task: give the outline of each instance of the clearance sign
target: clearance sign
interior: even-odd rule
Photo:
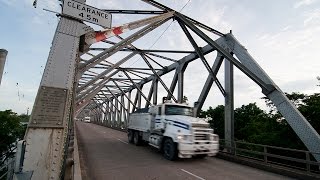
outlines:
[[[111,28],[111,18],[112,18],[111,14],[90,6],[80,3],[76,1],[70,0],[64,0],[62,14],[73,17],[77,19],[78,19],[92,23],[97,24],[105,28]]]

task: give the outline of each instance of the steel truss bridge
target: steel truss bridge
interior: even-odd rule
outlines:
[[[260,87],[263,94],[272,101],[317,161],[320,162],[320,155],[312,152],[318,152],[320,145],[320,136],[260,66],[231,32],[225,34],[183,14],[153,0],[141,0],[157,10],[103,10],[114,15],[115,22],[118,16],[127,19],[126,26],[121,26],[114,28],[103,39],[93,39],[99,41],[91,45],[92,37],[96,34],[91,27],[78,20],[61,15],[37,95],[24,141],[20,146],[25,157],[18,156],[19,175],[25,177],[30,176],[34,179],[51,179],[68,178],[73,172],[72,167],[74,163],[74,119],[89,116],[99,124],[121,130],[126,129],[129,114],[135,110],[157,104],[163,96],[170,100],[179,103],[184,102],[184,80],[186,69],[194,68],[192,62],[196,62],[205,68],[207,72],[197,72],[196,78],[204,78],[205,82],[194,105],[195,109],[194,116],[198,115],[205,101],[212,86],[217,86],[225,100],[225,145],[229,147],[234,146],[234,83],[233,78],[234,68],[238,69]],[[170,46],[154,47],[145,47],[151,37],[159,37],[153,33],[164,29],[168,23],[176,22],[176,30],[184,33],[183,37],[170,37],[171,41],[179,41],[179,38],[184,38],[191,45],[192,49],[187,51],[184,46],[169,50]],[[224,62],[224,84],[216,77]],[[78,0],[78,2],[85,3],[85,0]],[[228,153],[235,153],[232,149]],[[153,38],[152,43],[158,39]]]

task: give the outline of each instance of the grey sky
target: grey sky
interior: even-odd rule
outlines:
[[[320,45],[320,0],[286,0],[278,1],[228,0],[191,0],[183,10],[183,13],[220,31],[225,33],[232,29],[235,36],[283,91],[288,92],[296,91],[306,93],[319,92],[319,87],[315,87],[317,83],[316,76],[320,75],[320,65],[318,53]],[[38,0],[38,9],[33,9],[32,4],[33,0],[0,0],[0,20],[5,25],[0,28],[1,37],[0,47],[9,50],[8,60],[0,89],[0,110],[11,109],[19,113],[25,113],[28,107],[31,109],[40,81],[58,19],[54,14],[43,11],[42,8],[59,11],[59,2],[55,0]],[[261,107],[264,103],[259,99],[263,96],[259,87],[237,70],[235,76],[235,90],[236,106],[257,101]],[[195,101],[201,89],[207,74],[202,64],[198,61],[192,63],[185,76],[185,92],[191,103]],[[178,26],[177,22],[173,22],[164,35],[152,48],[156,48],[164,46],[191,49],[190,44],[182,33]],[[98,8],[107,9],[150,9],[149,5],[137,0],[88,0],[87,3]],[[224,103],[222,97],[219,93],[218,89],[214,87],[210,93],[204,107],[213,106]],[[166,0],[160,2],[176,10],[180,10],[188,1],[184,0]],[[144,16],[134,17],[113,15],[113,25],[119,25]],[[146,37],[144,41],[134,44],[140,47],[150,47],[156,39]],[[168,22],[151,35],[158,37],[168,24]],[[218,76],[223,83],[223,71]],[[214,57],[208,56],[208,61],[212,63]],[[140,63],[133,60],[129,63]],[[199,45],[203,45],[199,40]]]

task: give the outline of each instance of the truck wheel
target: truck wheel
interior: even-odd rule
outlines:
[[[176,145],[172,140],[171,138],[167,138],[167,140],[166,138],[164,142],[163,149],[164,157],[167,159],[172,161],[176,159],[177,157],[177,149]]]
[[[128,132],[127,137],[128,135],[128,141],[129,143],[133,143],[133,142],[134,136],[133,138],[134,134],[133,136],[134,133],[132,129],[131,131],[129,128]]]
[[[137,146],[139,146],[141,143],[141,139],[139,133],[139,131],[136,131],[132,134],[134,134],[133,141],[133,143]]]

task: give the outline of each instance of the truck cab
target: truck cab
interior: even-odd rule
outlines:
[[[86,117],[84,117],[84,122],[88,123],[92,122],[90,120],[90,117],[88,116]]]
[[[157,148],[163,152],[166,159],[173,160],[177,157],[184,158],[190,158],[194,156],[213,156],[217,154],[219,147],[219,139],[217,134],[213,134],[213,129],[211,129],[205,119],[201,118],[197,118],[193,116],[193,108],[186,104],[180,104],[169,102],[164,102],[164,103],[150,107],[148,111],[133,113],[129,116],[128,131],[128,135],[129,141],[134,143],[138,141],[146,141],[150,145]]]

